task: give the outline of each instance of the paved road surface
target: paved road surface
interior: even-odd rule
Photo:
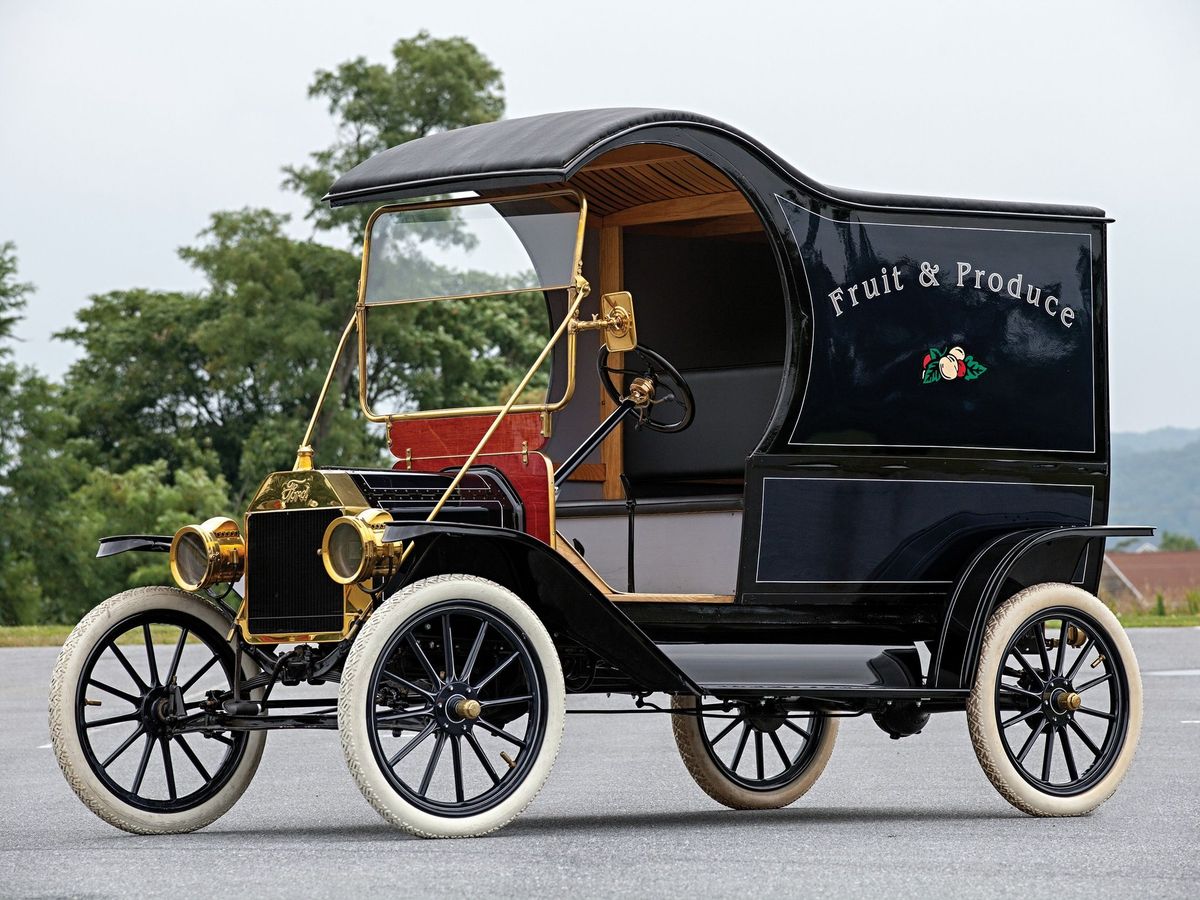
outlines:
[[[562,752],[545,790],[523,816],[496,836],[470,841],[421,841],[392,830],[369,808],[350,779],[333,733],[271,734],[256,781],[229,814],[200,833],[173,837],[137,837],[117,831],[86,811],[67,787],[47,746],[45,694],[56,650],[0,649],[0,896],[173,897],[575,896],[1022,896],[1031,897],[1200,897],[1200,629],[1133,631],[1144,675],[1146,714],[1139,755],[1121,790],[1091,818],[1040,821],[1019,815],[996,794],[975,763],[962,713],[935,717],[921,736],[892,742],[867,719],[846,720],[827,772],[809,794],[790,809],[766,813],[731,812],[712,803],[690,780],[676,754],[666,716],[570,716]]]

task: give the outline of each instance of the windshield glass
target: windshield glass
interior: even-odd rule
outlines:
[[[561,289],[573,284],[580,213],[571,195],[561,194],[530,199],[413,209],[395,208],[379,214],[370,227],[364,302],[369,305],[411,302],[416,300],[461,297],[476,297],[504,292]]]

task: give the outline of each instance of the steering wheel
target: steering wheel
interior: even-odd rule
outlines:
[[[662,433],[678,432],[688,428],[694,419],[695,403],[691,389],[677,369],[660,354],[645,345],[638,345],[634,350],[625,351],[622,367],[609,366],[609,349],[602,343],[597,360],[597,372],[604,389],[614,403],[619,404],[628,398],[639,402],[637,427],[643,426]]]

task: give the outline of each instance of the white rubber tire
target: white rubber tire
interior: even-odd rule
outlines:
[[[732,782],[711,757],[701,737],[702,721],[695,715],[673,715],[672,720],[673,734],[682,760],[689,773],[700,788],[714,800],[732,809],[743,810],[761,810],[782,808],[796,801],[812,787],[825,769],[837,738],[839,722],[836,717],[826,717],[818,745],[809,765],[790,782],[772,791],[754,791]],[[672,698],[672,709],[691,710],[696,708],[696,698],[689,695],[677,695]]]
[[[535,613],[513,592],[489,580],[469,575],[440,575],[413,583],[387,600],[370,617],[355,640],[344,667],[339,692],[338,725],[343,753],[353,778],[366,799],[387,822],[411,834],[428,838],[476,837],[496,831],[511,821],[533,801],[548,777],[560,747],[565,720],[565,687],[558,655],[550,635]],[[432,605],[455,600],[471,600],[488,605],[511,621],[529,640],[545,680],[547,703],[544,737],[536,759],[523,783],[500,804],[477,815],[455,818],[434,815],[409,804],[389,783],[372,752],[365,709],[373,669],[387,642],[406,621]]]
[[[113,794],[99,781],[84,757],[76,724],[77,688],[82,668],[92,650],[114,624],[139,613],[162,610],[188,613],[223,635],[230,629],[230,619],[218,609],[215,602],[170,586],[137,588],[112,596],[88,612],[69,635],[58,657],[51,679],[49,699],[49,728],[55,756],[69,785],[89,810],[112,825],[134,834],[153,835],[191,832],[208,825],[227,812],[242,795],[256,772],[265,745],[265,731],[250,732],[245,752],[232,775],[217,795],[195,808],[173,813],[157,813],[136,808]],[[251,661],[243,657],[243,673],[248,679],[260,673]]]
[[[1113,794],[1125,776],[1136,750],[1142,724],[1142,685],[1136,657],[1127,635],[1117,618],[1098,598],[1076,586],[1057,583],[1046,583],[1029,587],[1005,601],[991,614],[984,634],[976,677],[967,704],[968,727],[975,752],[985,774],[1002,797],[1018,809],[1030,815],[1044,817],[1080,816],[1091,812]],[[1085,613],[1103,627],[1119,652],[1129,688],[1129,720],[1123,744],[1109,772],[1091,788],[1075,796],[1061,797],[1045,793],[1024,779],[1006,754],[996,714],[995,687],[1005,650],[1017,629],[1038,612],[1053,607],[1070,607]]]

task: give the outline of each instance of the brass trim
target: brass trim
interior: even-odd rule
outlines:
[[[602,339],[610,353],[622,353],[633,349],[637,346],[636,327],[632,295],[627,291],[604,293],[601,298],[601,313],[592,315],[591,320],[577,321],[571,326],[573,332],[600,330],[604,332]]]
[[[305,432],[297,451],[297,455],[293,468],[299,471],[311,470],[314,452],[311,443],[311,438],[330,386],[351,331],[357,326],[358,319],[356,314],[351,316],[340,338],[331,363]]]
[[[379,307],[385,307],[419,303],[476,299],[509,295],[513,294],[567,290],[571,288],[572,284],[560,284],[543,286],[448,295],[427,296],[409,299],[397,300],[373,301],[364,305],[369,309]]]
[[[472,452],[465,461],[425,521],[433,521],[456,489],[508,413],[514,408],[517,399],[549,355],[557,341],[568,328],[570,322],[590,289],[583,278],[579,275],[579,287],[575,289],[576,297],[566,317],[525,375],[517,385],[507,402],[499,411]],[[572,374],[569,378],[568,390],[562,401],[563,405],[569,400],[574,388],[574,338],[569,340],[569,370]],[[412,549],[411,544],[405,551],[402,561]],[[555,499],[551,494],[551,510]],[[550,528],[553,534],[553,517]]]
[[[302,471],[290,470],[272,473],[266,477],[247,507],[246,518],[253,514],[293,509],[306,509],[338,507],[363,509],[370,505],[346,472],[314,470]]]
[[[610,593],[607,598],[614,603],[681,603],[704,604],[732,604],[735,599],[733,595],[705,594],[661,594],[639,593]]]
[[[215,584],[236,582],[244,572],[246,560],[246,545],[240,529],[235,521],[227,517],[218,516],[210,518],[202,523],[186,525],[177,530],[171,542],[169,554],[169,567],[173,579],[181,589],[192,592],[200,590]],[[179,559],[179,548],[182,541],[190,536],[199,540],[205,563],[205,571],[198,580],[188,580],[180,570]]]
[[[329,523],[324,532],[319,553],[327,575],[335,582],[344,585],[359,584],[367,578],[390,575],[394,569],[402,548],[400,544],[382,542],[384,528],[394,520],[389,512],[377,507],[369,507],[357,512],[349,511]],[[330,550],[330,544],[335,531],[341,527],[351,527],[361,546],[362,554],[355,570],[348,574],[337,571]]]
[[[643,408],[650,404],[654,396],[655,388],[653,380],[640,376],[632,380],[629,386],[628,393],[629,398],[638,408]]]
[[[1052,699],[1052,703],[1058,712],[1063,713],[1069,713],[1078,710],[1082,704],[1082,700],[1081,695],[1075,692],[1063,691],[1056,691]]]
[[[249,504],[244,517],[245,533],[249,533],[249,521],[252,516],[280,514],[299,509],[338,509],[352,514],[368,507],[367,501],[347,473],[340,471],[323,471],[314,469],[305,471],[279,471],[267,476]],[[251,591],[248,584],[235,618],[236,624],[247,642],[253,644],[269,644],[311,642],[338,642],[347,637],[371,606],[372,598],[357,585],[343,585],[343,625],[341,631],[313,633],[252,633],[248,621]]]
[[[614,591],[602,576],[580,555],[563,535],[556,534],[557,540],[554,546],[560,556],[571,565],[612,602],[617,603],[683,603],[706,604],[731,604],[735,599],[733,595],[715,594],[673,594],[625,593]]]
[[[576,351],[574,335],[569,333],[569,322],[577,320],[579,307],[590,292],[590,287],[582,275],[582,255],[588,206],[586,196],[576,190],[562,190],[533,194],[517,194],[461,200],[435,201],[411,204],[394,204],[380,207],[371,214],[365,228],[355,317],[358,335],[359,404],[367,421],[387,424],[398,421],[476,415],[489,415],[528,412],[551,413],[562,409],[572,399],[575,387]],[[580,204],[572,270],[577,273],[572,285],[537,290],[568,290],[568,306],[562,321],[508,403],[481,407],[462,407],[381,414],[371,409],[367,395],[367,371],[366,314],[369,307],[428,301],[412,300],[365,304],[366,281],[369,262],[371,229],[376,219],[386,212],[486,204],[520,200],[540,199],[556,196],[570,196]],[[567,351],[567,380],[561,399],[552,402],[517,404],[515,400],[525,388],[564,333],[568,332]],[[428,299],[467,299],[515,292],[505,291],[492,294],[471,294]]]
[[[544,461],[547,478],[549,533],[548,543],[551,549],[557,549],[556,496],[556,490],[554,482],[554,463],[547,455],[539,451],[535,451]]]
[[[482,711],[482,707],[479,701],[475,699],[464,699],[457,700],[454,706],[454,712],[459,718],[470,720],[478,719]]]

